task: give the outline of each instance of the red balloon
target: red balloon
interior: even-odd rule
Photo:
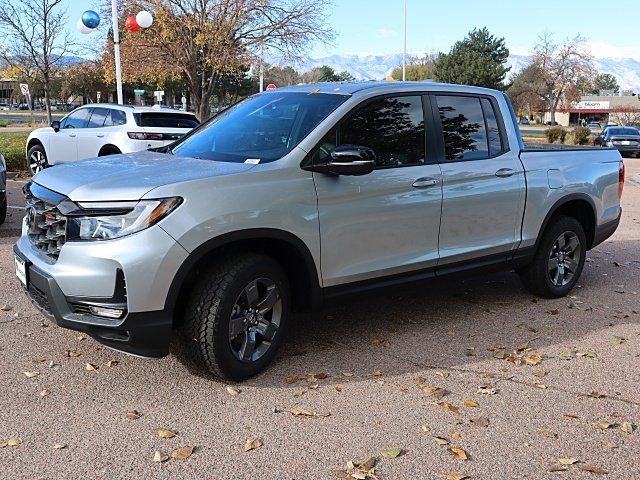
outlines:
[[[141,28],[139,24],[137,23],[136,18],[135,16],[128,16],[125,22],[125,27],[132,32],[136,32],[140,30]]]

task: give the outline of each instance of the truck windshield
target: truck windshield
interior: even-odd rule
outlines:
[[[199,130],[179,143],[172,151],[176,155],[220,161],[243,163],[248,160],[257,163],[270,162],[281,158],[295,148],[318,124],[347,99],[347,95],[300,92],[279,92],[275,91],[250,97],[218,115]]]

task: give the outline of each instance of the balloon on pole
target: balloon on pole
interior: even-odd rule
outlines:
[[[82,19],[78,19],[78,20],[76,24],[77,29],[80,33],[85,35],[91,33],[92,29],[88,27],[83,23]]]
[[[91,10],[87,10],[82,14],[81,18],[83,25],[90,29],[93,29],[99,26],[100,22],[100,18],[97,12]]]
[[[152,25],[153,21],[153,18],[150,12],[146,11],[143,10],[138,13],[135,18],[138,25],[142,28],[148,28]]]
[[[141,29],[140,25],[136,22],[136,17],[132,16],[128,16],[125,22],[125,26],[128,30],[132,32],[136,32],[140,30]]]

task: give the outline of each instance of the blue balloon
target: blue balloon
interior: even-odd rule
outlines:
[[[98,26],[100,22],[100,17],[95,11],[89,10],[83,13],[81,19],[83,24],[88,28],[94,29]]]

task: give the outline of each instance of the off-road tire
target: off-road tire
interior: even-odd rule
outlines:
[[[289,284],[286,274],[276,261],[267,256],[253,253],[235,253],[213,264],[202,272],[193,286],[183,311],[183,320],[178,331],[183,354],[197,367],[223,379],[239,381],[252,377],[264,369],[274,358],[287,330],[291,307]],[[234,355],[229,339],[230,319],[236,300],[247,284],[260,277],[267,277],[273,280],[278,288],[282,304],[280,325],[270,347],[261,358],[249,363],[242,362]]]

